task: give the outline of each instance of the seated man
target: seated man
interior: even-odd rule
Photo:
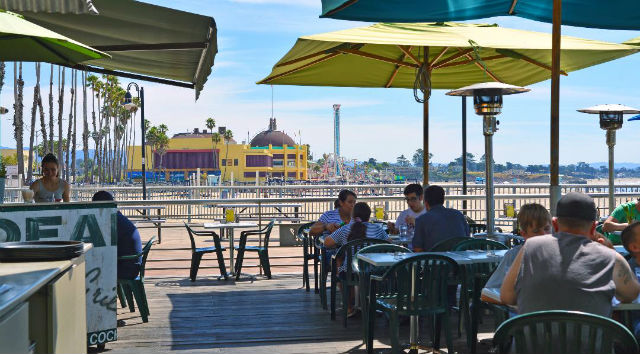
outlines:
[[[142,248],[140,235],[135,225],[126,217],[118,211],[117,214],[117,230],[118,234],[117,247],[117,257],[140,254],[142,252]],[[117,260],[117,278],[122,279],[135,279],[138,275],[142,260],[140,256],[138,259],[126,260]],[[105,191],[99,191],[94,194],[92,201],[113,201],[114,199],[110,193]]]
[[[416,219],[415,232],[413,240],[413,248],[415,252],[429,251],[435,244],[446,239],[456,237],[469,237],[471,232],[464,216],[460,211],[443,207],[445,195],[444,189],[436,185],[430,185],[424,189],[424,202],[427,212]]]
[[[628,263],[637,280],[640,281],[640,223],[632,223],[623,230],[621,236],[622,242],[625,248],[632,256]],[[640,311],[632,311],[631,318],[633,331],[636,338],[640,339]]]
[[[570,310],[586,312],[609,317],[612,311],[612,299],[614,295],[622,302],[632,302],[640,292],[640,286],[633,275],[627,262],[620,254],[596,241],[595,233],[597,213],[596,205],[589,196],[579,193],[568,193],[557,202],[556,215],[552,221],[555,234],[534,237],[528,240],[522,247],[506,277],[501,288],[501,301],[506,304],[517,305],[519,314],[549,310]]]
[[[520,235],[526,240],[532,237],[551,234],[551,216],[544,206],[536,203],[532,203],[523,205],[518,213],[517,218],[520,229]],[[508,251],[486,284],[484,288],[500,288],[504,278],[517,255],[522,245],[517,245]]]
[[[607,218],[602,227],[602,232],[609,233],[615,231],[622,231],[630,224],[636,221],[640,220],[640,197],[637,200],[622,204],[616,207],[610,216]],[[609,234],[609,236],[614,244],[621,244],[622,242],[618,236]]]
[[[416,218],[426,213],[426,209],[423,203],[423,190],[420,184],[410,184],[405,187],[404,191],[405,199],[409,208],[400,213],[395,224],[391,222],[387,223],[389,234],[398,234],[403,226],[407,226],[407,232],[410,236],[414,234]]]

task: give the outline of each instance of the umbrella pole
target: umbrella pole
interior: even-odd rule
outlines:
[[[606,142],[608,147],[609,159],[609,182],[608,180],[609,186],[608,190],[609,198],[609,215],[612,213],[615,207],[614,192],[615,194],[614,179],[614,172],[615,174],[614,165],[614,149],[616,142],[616,130],[606,130]]]
[[[552,65],[551,88],[551,106],[550,129],[550,206],[551,214],[555,215],[557,203],[561,195],[561,189],[559,183],[559,117],[560,61],[561,39],[561,0],[553,0],[553,7],[552,42]]]
[[[429,183],[429,107],[428,103],[429,93],[424,93],[423,112],[423,186],[427,186]],[[429,47],[423,47],[423,61],[422,65],[429,65]],[[428,74],[430,80],[431,76],[431,70],[429,67]]]
[[[467,196],[467,127],[466,104],[466,96],[462,96],[462,194]],[[465,198],[462,203],[463,207],[463,212],[466,216],[467,210],[467,201]]]
[[[495,212],[494,203],[493,169],[493,148],[492,139],[496,129],[496,117],[494,116],[485,115],[483,118],[483,134],[485,138],[485,190],[486,216],[487,236],[494,236],[494,216]]]

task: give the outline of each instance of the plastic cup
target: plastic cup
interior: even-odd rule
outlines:
[[[25,203],[33,203],[33,200],[34,194],[32,190],[27,188],[22,188],[21,191],[22,197]]]

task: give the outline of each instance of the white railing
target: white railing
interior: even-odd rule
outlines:
[[[260,207],[248,207],[243,213],[268,218],[281,213],[274,210],[269,204],[296,203],[302,205],[298,208],[289,207],[281,208],[282,213],[304,220],[316,220],[323,212],[332,209],[334,200],[341,189],[351,189],[359,196],[358,200],[368,202],[373,206],[383,206],[387,219],[395,219],[400,211],[406,208],[403,194],[404,184],[376,184],[374,185],[304,185],[282,186],[151,186],[147,188],[147,199],[144,204],[165,206],[163,217],[180,220],[221,219],[223,210],[216,205],[232,202],[236,204],[241,203],[256,204]],[[496,218],[503,216],[505,203],[512,203],[517,211],[525,203],[539,203],[549,208],[549,186],[545,184],[512,184],[495,186],[495,202]],[[479,221],[485,219],[484,185],[469,185],[467,195],[462,195],[462,186],[458,184],[440,184],[446,191],[446,206],[463,211],[471,218]],[[92,195],[98,190],[109,190],[122,205],[142,205],[141,187],[113,187],[81,186],[72,188],[71,200],[90,200]],[[608,210],[607,185],[576,185],[562,185],[562,194],[574,191],[590,194],[594,198],[602,216],[606,215]],[[618,185],[616,189],[615,201],[616,205],[640,196],[640,185]],[[22,202],[19,188],[6,188],[5,193],[5,202]]]

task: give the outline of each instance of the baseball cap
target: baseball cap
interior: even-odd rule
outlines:
[[[590,221],[595,221],[597,218],[597,211],[596,206],[592,198],[585,194],[575,192],[571,192],[561,197],[557,204],[556,213],[556,217],[566,217]]]

